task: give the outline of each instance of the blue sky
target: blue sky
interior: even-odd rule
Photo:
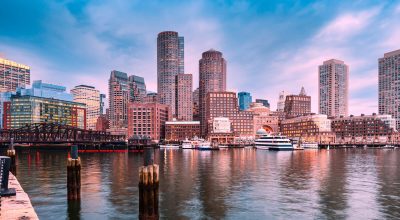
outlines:
[[[355,114],[377,112],[378,68],[378,59],[386,52],[400,49],[400,2],[392,1],[204,1],[158,1],[106,0],[85,1],[3,0],[0,9],[0,53],[5,57],[31,66],[32,79],[41,79],[47,82],[64,85],[70,88],[79,84],[88,84],[96,87],[103,92],[107,92],[107,82],[110,71],[114,69],[145,77],[146,82],[149,90],[156,91],[156,41],[157,33],[166,30],[173,30],[185,37],[185,72],[194,74],[194,89],[198,84],[198,61],[201,57],[201,53],[211,48],[222,51],[228,63],[228,90],[252,92],[253,98],[264,98],[269,99],[274,110],[279,91],[283,90],[298,94],[302,85],[312,97],[312,110],[318,112],[318,65],[330,58],[342,59],[350,66],[350,113]]]

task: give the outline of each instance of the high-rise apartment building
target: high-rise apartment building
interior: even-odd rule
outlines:
[[[319,113],[327,115],[330,117],[348,116],[348,100],[349,78],[349,67],[343,61],[335,59],[331,59],[323,62],[324,64],[319,66]]]
[[[71,89],[71,93],[73,96],[73,100],[74,102],[83,103],[86,105],[86,117],[87,129],[95,130],[98,117],[100,116],[100,91],[91,86],[83,85],[79,85]]]
[[[128,74],[114,70],[111,73],[109,81],[109,113],[110,111],[109,118],[110,128],[127,128],[127,114],[129,99],[129,91]]]
[[[252,97],[250,93],[248,92],[239,92],[238,95],[239,105],[239,109],[242,111],[247,110],[250,106],[250,105],[252,102]]]
[[[399,82],[400,76],[400,49],[395,51],[389,52],[384,54],[384,57],[379,59],[379,105],[379,114],[388,114],[392,116],[396,121],[396,128],[400,130],[400,86]]]
[[[206,135],[207,124],[206,111],[206,98],[208,93],[213,92],[222,92],[226,91],[226,77],[227,71],[226,62],[223,57],[221,52],[212,49],[203,53],[201,58],[199,62],[199,100],[201,128],[201,132],[202,136]]]
[[[255,101],[256,103],[260,103],[265,107],[270,108],[270,104],[268,100],[262,99],[256,99]]]
[[[311,113],[311,96],[307,96],[307,95],[303,86],[300,91],[299,95],[287,95],[286,97],[284,110],[286,119],[287,118],[291,118],[306,115]]]
[[[0,92],[15,92],[17,88],[24,88],[27,86],[25,85],[30,85],[30,67],[26,65],[17,63],[13,61],[1,58],[0,59]]]
[[[178,74],[176,77],[176,105],[175,103],[176,109],[176,116],[177,120],[182,121],[192,121],[193,119],[193,111],[192,106],[193,102],[192,97],[192,74]]]
[[[173,31],[165,31],[158,34],[157,43],[157,83],[159,99],[160,103],[169,105],[171,107],[172,115],[176,117],[176,75],[183,74],[184,70],[184,38],[178,35],[178,33]]]

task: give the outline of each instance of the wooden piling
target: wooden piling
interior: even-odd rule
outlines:
[[[67,165],[67,184],[68,200],[80,200],[81,176],[81,161],[79,156],[78,159],[76,159],[68,158]]]
[[[10,172],[14,175],[16,176],[17,175],[16,172],[16,153],[14,149],[8,149],[6,155],[6,156],[10,157],[11,161],[10,168]]]
[[[139,219],[159,219],[158,205],[159,197],[158,199],[159,193],[158,195],[159,185],[159,167],[156,163],[151,165],[143,166],[139,167]]]

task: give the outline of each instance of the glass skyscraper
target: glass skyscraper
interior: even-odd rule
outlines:
[[[248,92],[239,92],[238,94],[239,106],[239,110],[243,111],[248,109],[249,108],[251,103],[252,103],[252,97],[250,93]]]

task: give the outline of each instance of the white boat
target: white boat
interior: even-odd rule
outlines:
[[[160,145],[160,148],[167,149],[179,149],[180,146],[179,145],[171,144],[168,144],[164,145]]]
[[[257,149],[270,150],[289,151],[294,150],[292,142],[285,136],[283,136],[279,134],[276,135],[272,134],[264,134],[259,136],[259,138],[255,140],[255,146]]]
[[[318,143],[311,143],[305,142],[307,143],[302,143],[301,146],[305,149],[317,149],[319,148]]]
[[[183,141],[182,144],[182,149],[193,149],[196,148],[192,145],[192,141],[190,141],[187,139]]]

